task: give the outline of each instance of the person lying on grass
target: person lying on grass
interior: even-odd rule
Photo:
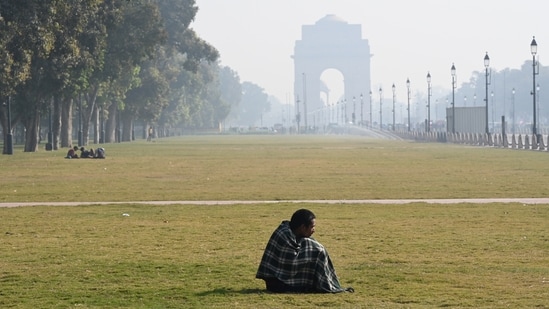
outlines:
[[[315,232],[316,218],[314,213],[306,209],[300,209],[293,214],[290,221],[284,220],[273,233],[268,242],[255,277],[264,280],[268,291],[278,293],[288,292],[307,293],[317,292],[325,293],[354,292],[353,288],[342,288],[340,284],[329,256],[324,246],[310,236]]]

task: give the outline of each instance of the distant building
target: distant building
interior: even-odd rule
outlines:
[[[454,116],[452,112],[452,108],[447,108],[447,132],[464,133],[485,133],[486,129],[486,111],[485,107],[455,107],[455,122],[453,119]],[[455,131],[451,128],[455,123]]]

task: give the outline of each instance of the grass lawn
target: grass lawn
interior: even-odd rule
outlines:
[[[107,160],[83,159],[63,159],[67,149],[53,152],[24,153],[17,149],[13,156],[0,156],[0,202],[53,201],[138,201],[161,200],[275,200],[330,199],[469,198],[517,197],[546,197],[549,178],[549,156],[547,152],[510,150],[480,147],[469,147],[451,144],[417,143],[402,141],[382,141],[350,136],[194,136],[160,140],[154,143],[138,142],[107,145]]]
[[[37,207],[0,208],[0,308],[303,308],[549,308],[549,205],[498,204],[467,204],[437,205],[417,203],[403,205],[282,203],[273,204],[219,205],[178,205],[160,206],[121,204],[66,207]],[[544,197],[549,176],[548,153],[450,145],[371,140],[354,137],[205,136],[107,145],[107,160],[63,160],[65,151],[14,154],[0,157],[0,202],[43,201],[246,200],[437,198],[491,197]],[[265,292],[263,282],[253,279],[264,247],[271,233],[281,221],[301,207],[313,210],[317,216],[316,238],[328,248],[342,285],[356,288],[354,294],[273,294]]]

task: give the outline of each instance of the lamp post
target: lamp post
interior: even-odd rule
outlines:
[[[303,107],[304,111],[303,115],[304,117],[304,121],[305,133],[307,133],[309,129],[308,127],[308,123],[307,100],[306,80],[306,74],[304,73],[302,73],[303,79]]]
[[[407,88],[407,109],[408,131],[412,130],[411,129],[410,122],[410,81],[408,77],[406,82]]]
[[[489,130],[488,111],[488,96],[489,76],[489,71],[490,59],[487,52],[484,58],[485,74],[485,115],[486,113],[485,119],[486,123],[485,128],[485,132],[488,136],[490,134]]]
[[[331,106],[329,102],[329,100],[327,100],[327,105],[325,106],[326,114],[327,112],[326,116],[327,120],[326,123],[327,125],[331,123]]]
[[[427,92],[428,97],[427,110],[428,110],[426,127],[426,131],[429,132],[430,132],[431,123],[430,116],[430,106],[431,90],[431,76],[429,72],[428,73],[426,77],[427,78],[428,90],[428,94]]]
[[[371,128],[372,124],[372,92],[370,89],[369,94],[370,98],[369,111],[369,125]]]
[[[345,101],[343,100],[340,101],[341,107],[340,105],[341,111],[341,122],[344,126],[345,124],[345,114],[344,116],[345,109],[345,105],[344,107]]]
[[[450,131],[449,128],[450,124],[449,123],[448,111],[447,113],[446,111],[446,124],[448,133]],[[448,107],[449,99],[447,96],[445,99],[445,110],[447,111]]]
[[[347,125],[348,121],[347,110],[347,102],[345,98],[343,101],[342,111],[343,113],[343,120],[345,125]]]
[[[396,88],[394,83],[393,82],[392,89],[393,96],[392,105],[392,113],[393,119],[392,130],[395,131],[395,108],[396,92]]]
[[[380,98],[380,130],[382,130],[383,129],[382,124],[382,89],[380,86],[379,90]]]
[[[538,73],[536,70],[537,68],[536,53],[537,55],[537,43],[535,39],[535,37],[533,37],[533,38],[530,45],[531,49],[531,53],[533,58],[532,62],[534,63],[532,64],[533,70],[533,84],[532,91],[531,93],[533,97],[533,121],[532,132],[535,139],[536,137],[536,144],[538,141],[537,130],[536,109],[536,82],[535,80]]]
[[[512,97],[511,95],[512,102],[511,102],[513,105],[513,134],[515,134],[515,89],[514,87],[513,90],[511,90]]]
[[[360,125],[362,128],[363,124],[363,120],[364,122],[363,117],[363,95],[361,92],[360,96],[361,104],[361,121]]]
[[[297,126],[296,133],[299,134],[300,132],[300,112],[299,105],[300,101],[298,96],[296,99],[296,113],[295,118],[296,116],[296,122]]]
[[[537,131],[539,136],[541,137],[541,134],[539,134],[539,129],[540,123],[539,119],[540,111],[540,102],[539,104],[540,98],[540,87],[539,82],[536,86],[536,110],[537,122],[536,120],[537,126]]]
[[[353,98],[353,104],[352,121],[353,125],[357,124],[356,123],[356,113],[355,115],[356,107],[356,99],[354,95]]]
[[[13,155],[13,138],[12,134],[11,117],[11,98],[12,97],[8,96],[7,101],[7,131],[8,129],[6,136],[6,146],[5,150],[6,150],[4,154],[11,155]]]
[[[456,69],[454,64],[453,63],[451,68],[452,84],[452,133],[455,133],[455,98],[456,78]]]

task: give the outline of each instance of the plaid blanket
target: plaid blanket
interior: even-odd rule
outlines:
[[[290,229],[289,221],[283,221],[280,225],[273,233],[267,245],[255,278],[266,280],[276,278],[291,288],[292,290],[306,292],[322,292],[335,293],[344,291],[339,282],[330,258],[325,248],[318,242],[312,238],[302,238],[298,240]]]

